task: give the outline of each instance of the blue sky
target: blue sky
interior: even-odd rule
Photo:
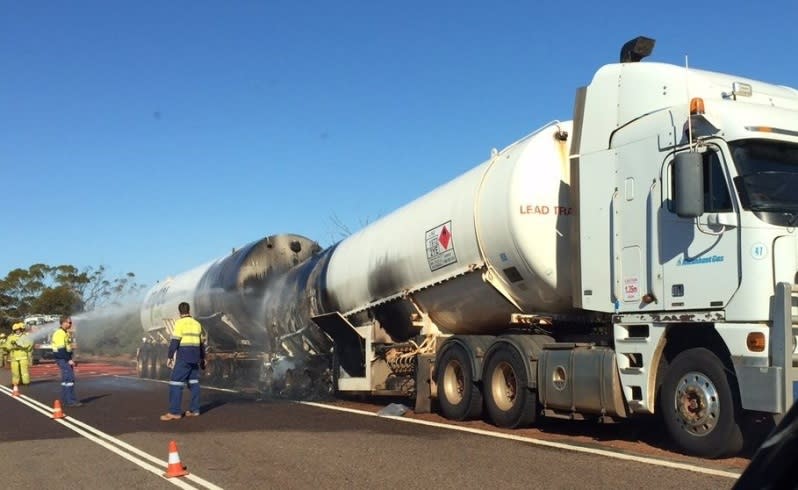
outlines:
[[[682,64],[686,53],[692,66],[798,87],[796,4],[792,1],[772,1],[763,6],[715,1],[684,3],[599,2],[571,3],[534,2],[372,1],[246,1],[26,2],[0,1],[0,240],[0,274],[35,263],[107,266],[112,277],[131,271],[146,285],[228,253],[232,248],[273,233],[291,232],[305,235],[326,246],[340,238],[334,215],[353,231],[486,160],[492,147],[502,148],[549,121],[571,119],[573,94],[602,64],[616,62],[621,44],[640,34],[657,39],[652,60]]]

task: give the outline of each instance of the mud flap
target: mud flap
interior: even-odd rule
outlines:
[[[431,405],[431,373],[435,358],[435,354],[425,354],[417,356],[417,360],[415,382],[415,413],[430,413],[432,408]]]

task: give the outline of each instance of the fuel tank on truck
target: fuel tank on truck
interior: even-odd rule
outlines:
[[[492,155],[489,160],[368,226],[340,242],[330,261],[326,280],[331,302],[344,315],[355,321],[365,316],[376,318],[395,341],[415,335],[408,317],[416,310],[407,299],[408,295],[446,333],[490,333],[507,327],[512,313],[556,313],[571,309],[569,239],[572,208],[569,202],[569,164],[571,121],[549,125]]]
[[[178,303],[185,301],[190,304],[192,315],[201,322],[211,345],[220,350],[237,350],[242,349],[267,350],[272,347],[273,340],[267,326],[265,297],[267,289],[284,273],[322,250],[316,242],[298,235],[283,234],[269,236],[246,245],[225,256],[155,285],[146,295],[141,312],[142,325],[146,331],[165,328],[170,334],[175,321],[179,318]]]

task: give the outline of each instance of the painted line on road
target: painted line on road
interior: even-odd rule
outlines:
[[[167,384],[170,382],[168,380],[164,380],[148,378],[141,378],[137,376],[119,375],[111,374],[111,376],[118,378],[134,380],[139,381],[154,382],[158,383]],[[201,387],[204,390],[210,390],[230,393],[239,394],[241,393],[241,391],[233,389],[213,387],[202,384],[200,379]]]
[[[480,435],[522,442],[552,448],[595,455],[675,469],[690,471],[707,475],[738,479],[740,474],[734,472],[701,467],[691,464],[667,461],[653,458],[631,455],[613,451],[557,442],[510,434],[493,432],[482,429],[463,427],[437,422],[408,418],[404,418],[400,416],[382,416],[372,412],[356,409],[334,406],[316,402],[301,401],[295,403],[316,407],[362,415],[391,419],[398,421],[470,433]]]
[[[178,478],[167,478],[163,476],[164,468],[168,466],[168,461],[162,460],[77,419],[68,415],[65,419],[53,419],[53,420],[101,446],[115,453],[167,481],[181,488],[195,490],[199,488],[188,484],[183,480],[189,480],[202,487],[212,490],[222,490],[222,488],[191,473],[183,477]],[[13,397],[11,388],[0,385],[0,390],[6,394],[49,418],[53,415],[53,409],[38,401],[25,395]],[[146,459],[152,463],[161,464],[160,468],[154,466],[141,459]]]

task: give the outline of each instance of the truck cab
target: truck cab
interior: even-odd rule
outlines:
[[[796,398],[796,336],[792,320],[798,256],[798,90],[740,77],[664,64],[628,62],[601,67],[589,86],[578,91],[572,159],[572,194],[579,210],[575,233],[579,258],[574,283],[575,304],[581,308],[612,314],[616,355],[624,394],[632,413],[663,412],[672,436],[691,453],[710,454],[709,446],[740,448],[741,440],[739,426],[746,413],[785,414]]]

